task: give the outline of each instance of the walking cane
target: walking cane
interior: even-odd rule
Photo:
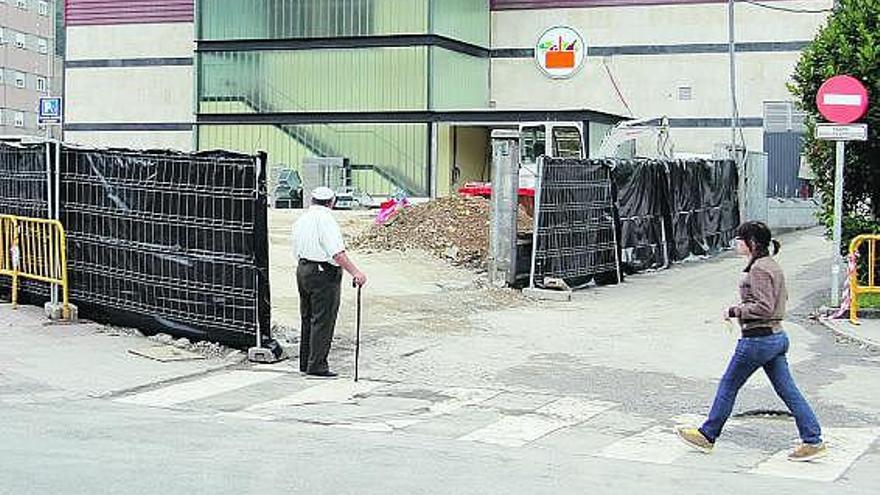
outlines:
[[[356,334],[355,359],[354,374],[354,381],[357,382],[359,377],[358,372],[360,338],[361,322],[361,295],[362,287],[357,285],[353,280],[353,286],[357,286],[357,303]]]

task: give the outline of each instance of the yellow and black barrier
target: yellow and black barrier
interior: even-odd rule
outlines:
[[[850,321],[854,324],[858,324],[859,295],[873,293],[880,293],[880,286],[877,285],[876,275],[877,271],[877,245],[880,240],[880,234],[865,234],[854,237],[850,244],[849,255],[851,266],[849,273],[850,295]],[[863,243],[867,243],[867,273],[866,286],[860,283],[858,270],[858,257],[861,255],[860,250]]]
[[[67,267],[66,238],[64,229],[60,221],[7,215],[0,215],[0,276],[8,276],[12,278],[12,307],[17,308],[19,284],[20,279],[27,279],[57,285],[62,289],[62,319],[70,320],[69,289]]]

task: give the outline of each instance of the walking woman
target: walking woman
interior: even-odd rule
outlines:
[[[708,417],[700,428],[677,428],[678,436],[688,445],[707,454],[711,451],[732,411],[738,391],[755,371],[763,367],[776,392],[794,416],[802,443],[788,455],[790,461],[809,461],[825,455],[826,447],[821,438],[821,429],[813,411],[798,389],[790,372],[786,356],[789,346],[789,340],[781,325],[785,312],[787,293],[784,275],[780,267],[770,254],[771,243],[774,255],[780,250],[778,241],[772,240],[770,230],[764,223],[752,221],[738,226],[735,248],[739,254],[749,258],[739,285],[740,303],[725,310],[723,314],[724,319],[738,318],[742,334],[725,373],[720,382]]]

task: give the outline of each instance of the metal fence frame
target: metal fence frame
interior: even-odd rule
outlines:
[[[166,151],[100,150],[59,145],[55,153],[48,144],[8,145],[0,142],[0,213],[20,213],[22,201],[45,216],[58,215],[67,232],[70,270],[71,296],[83,316],[97,321],[138,328],[148,333],[163,332],[196,340],[211,340],[242,349],[254,344],[258,327],[263,336],[270,336],[271,312],[268,267],[266,155],[254,156],[222,152],[182,153]],[[41,302],[51,295],[43,285],[22,285],[22,293],[33,302]],[[17,183],[7,180],[26,166],[29,182]],[[52,198],[58,206],[52,211]]]
[[[550,277],[565,280],[578,280],[614,272],[618,283],[621,279],[620,262],[610,169],[600,163],[582,160],[541,157],[538,162],[536,186],[532,260],[529,283],[530,287],[543,286],[546,278]]]
[[[880,285],[878,285],[878,251],[877,247],[880,242],[880,234],[863,234],[852,239],[849,250],[849,260],[851,267],[849,275],[850,295],[850,321],[854,324],[859,324],[858,312],[860,295],[869,293],[880,294]],[[866,265],[867,273],[864,285],[860,279],[858,269],[859,265],[860,249],[863,244],[868,244]]]
[[[11,298],[13,309],[18,306],[19,281],[23,279],[40,282],[61,288],[62,300],[61,313],[62,319],[70,319],[68,266],[67,265],[67,248],[65,230],[59,221],[0,214],[0,275],[12,277]]]

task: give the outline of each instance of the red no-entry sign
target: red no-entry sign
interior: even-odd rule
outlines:
[[[824,82],[817,93],[816,101],[818,106],[819,112],[831,122],[842,124],[848,124],[856,121],[864,115],[868,106],[868,92],[862,83],[853,77],[844,75],[832,77]]]

